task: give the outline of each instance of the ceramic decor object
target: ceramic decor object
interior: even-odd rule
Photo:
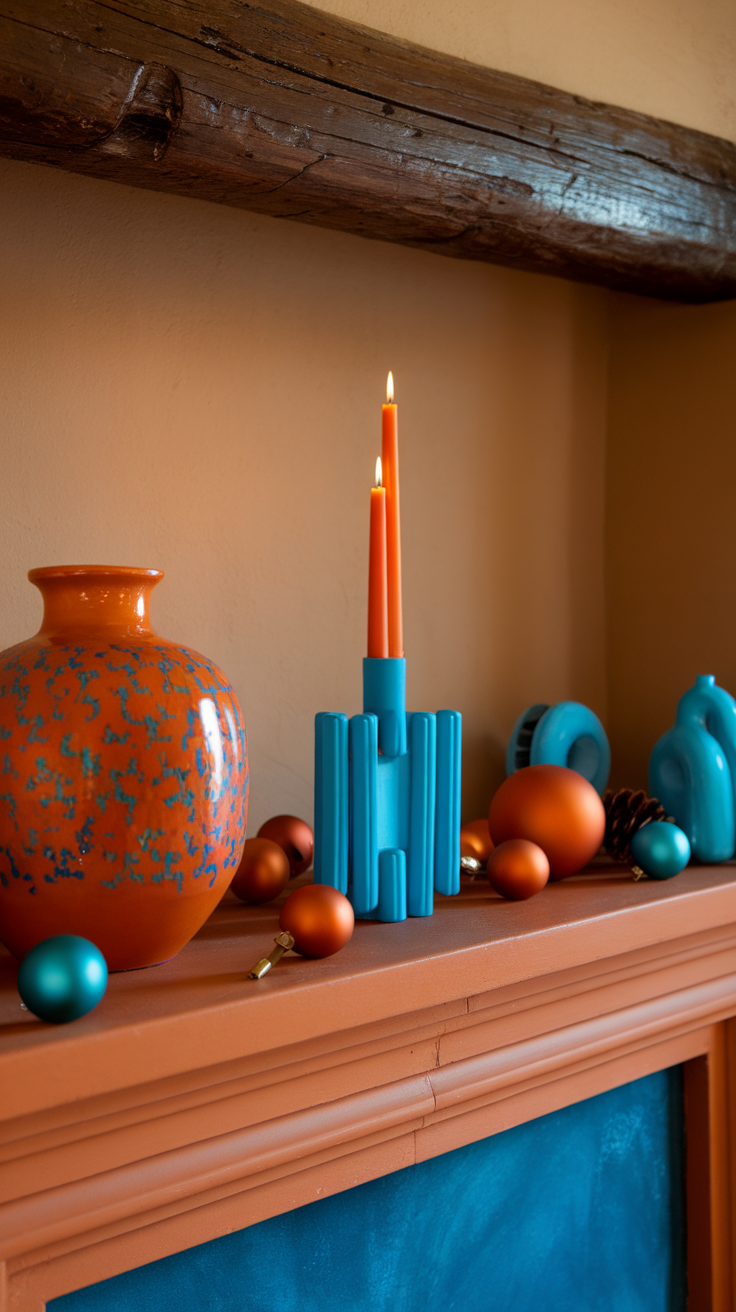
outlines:
[[[460,891],[461,713],[447,709],[435,712],[406,712],[406,658],[368,658],[363,661],[363,713],[349,717],[341,713],[319,713],[315,718],[315,811],[314,884],[333,886],[348,897],[358,917],[391,922],[432,915],[434,891],[449,897]]]
[[[506,776],[531,765],[558,765],[574,770],[590,782],[602,797],[610,772],[611,759],[610,746],[603,726],[594,712],[583,704],[572,701],[564,701],[555,705],[535,704],[527,708],[516,722],[507,748],[506,761]]]
[[[667,813],[685,833],[696,860],[705,863],[718,863],[732,858],[736,844],[736,702],[730,694],[716,685],[714,675],[697,676],[695,685],[682,696],[677,707],[675,725],[658,740],[651,754],[649,766],[649,790],[658,797]]]
[[[190,940],[219,901],[238,868],[244,842],[248,792],[248,764],[245,731],[237,699],[222,672],[205,657],[157,636],[149,626],[149,593],[164,575],[158,570],[99,566],[71,566],[32,570],[28,576],[44,596],[44,619],[38,635],[0,654],[0,939],[19,960],[40,941],[59,934],[79,935],[97,945],[112,971],[150,965],[171,958]]]

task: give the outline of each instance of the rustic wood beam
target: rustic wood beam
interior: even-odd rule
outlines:
[[[675,300],[699,302],[736,297],[736,146],[720,139],[444,56],[328,15],[293,0],[267,0],[267,8],[237,0],[0,0],[0,153],[134,185],[228,204],[459,257],[488,261]]]

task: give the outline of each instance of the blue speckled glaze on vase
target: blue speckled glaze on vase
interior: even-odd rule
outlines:
[[[57,934],[78,934],[99,946],[111,970],[138,968],[170,958],[188,942],[219,901],[237,869],[245,837],[248,791],[247,740],[238,701],[221,671],[208,658],[157,637],[148,623],[150,589],[164,577],[159,570],[78,566],[34,570],[28,575],[44,595],[44,621],[37,636],[0,654],[0,939],[19,960],[39,941]]]

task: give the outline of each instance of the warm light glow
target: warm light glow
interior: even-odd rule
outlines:
[[[222,786],[224,766],[224,757],[222,736],[215,702],[210,697],[205,697],[199,700],[200,719],[209,755],[211,757],[210,766],[212,773],[212,781],[216,794]]]
[[[378,488],[382,487],[382,464],[381,457],[377,457],[376,463],[375,484]]]
[[[394,398],[394,383],[392,371],[389,371],[387,379],[387,403],[392,405]]]

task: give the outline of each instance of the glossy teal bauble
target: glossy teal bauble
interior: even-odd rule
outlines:
[[[690,860],[691,848],[687,836],[677,825],[666,822],[649,822],[637,830],[631,841],[631,853],[633,861],[651,878],[660,879],[668,879],[681,872]]]
[[[19,970],[17,984],[22,1001],[31,1012],[41,1019],[53,1023],[65,1023],[80,1018],[92,1010],[100,1001],[106,991],[108,972],[105,958],[93,943],[82,937],[64,934],[47,938],[30,950],[24,958]]]

